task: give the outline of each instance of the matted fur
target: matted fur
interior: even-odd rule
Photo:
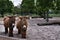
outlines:
[[[27,31],[27,27],[28,27],[27,18],[23,16],[21,16],[19,17],[20,20],[19,19],[16,26],[18,30],[18,34],[20,34],[21,32],[22,38],[26,38],[26,31]],[[25,31],[23,31],[25,29]],[[25,28],[23,29],[23,28]]]
[[[5,33],[6,34],[9,32],[9,36],[13,36],[13,29],[14,25],[12,24],[15,24],[15,16],[8,16],[3,18],[5,19],[2,21],[4,21]],[[9,27],[9,31],[8,30]]]

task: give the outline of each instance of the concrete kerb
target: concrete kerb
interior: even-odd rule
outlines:
[[[27,40],[22,38],[17,38],[11,37],[0,35],[0,39],[3,38],[5,40],[6,39],[17,40]]]

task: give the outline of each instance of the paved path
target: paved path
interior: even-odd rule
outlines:
[[[20,35],[17,35],[17,29],[16,28],[14,28],[14,37],[8,37],[9,36],[4,34],[4,28],[3,25],[0,25],[0,34],[1,36],[0,36],[0,39],[2,39],[3,40],[2,37],[7,40],[10,39],[10,40],[60,40],[60,25],[46,25],[46,26],[38,26],[37,23],[47,22],[44,19],[41,18],[41,19],[40,18],[37,18],[37,19],[31,19],[31,20],[28,20],[27,38],[26,39],[23,39],[20,37]],[[50,20],[57,20],[57,19],[60,20],[59,18],[56,19],[56,18],[50,19]],[[3,21],[2,22],[0,21],[1,24],[3,23]],[[3,37],[4,36],[4,37]]]

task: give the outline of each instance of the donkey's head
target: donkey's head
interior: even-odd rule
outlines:
[[[15,23],[15,16],[9,16],[9,21],[10,25],[14,27]]]

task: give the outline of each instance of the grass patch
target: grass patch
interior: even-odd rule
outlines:
[[[49,14],[50,17],[60,17],[60,14]]]

